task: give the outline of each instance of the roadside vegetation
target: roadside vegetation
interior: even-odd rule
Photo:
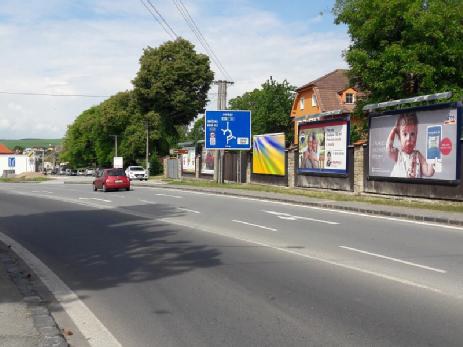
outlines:
[[[332,201],[345,202],[357,202],[398,207],[426,209],[450,212],[458,212],[463,213],[463,202],[456,202],[440,200],[431,201],[422,199],[403,198],[369,195],[358,195],[353,193],[347,192],[324,191],[305,188],[290,188],[274,186],[254,184],[219,184],[213,181],[186,179],[179,180],[171,179],[161,179],[167,183],[173,185],[198,187],[216,189],[231,189],[252,191],[273,193],[302,196],[309,198]]]

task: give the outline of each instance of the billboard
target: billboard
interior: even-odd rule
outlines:
[[[182,171],[184,172],[191,173],[195,173],[195,147],[187,147],[183,149],[189,150],[187,154],[182,154]]]
[[[251,111],[227,110],[221,110],[219,111],[206,111],[205,116],[205,145],[206,149],[217,149],[240,150],[249,150],[251,145]]]
[[[201,159],[201,173],[204,174],[214,174],[214,166],[215,154],[215,150],[208,150],[204,147],[202,150]]]
[[[257,174],[280,175],[285,175],[285,136],[282,132],[278,134],[271,134],[257,135],[253,137],[253,173]]]
[[[347,174],[347,152],[349,129],[349,121],[346,119],[337,119],[339,120],[319,121],[299,124],[298,129],[299,150],[298,173],[315,172],[320,173]]]
[[[376,115],[370,117],[369,138],[369,177],[377,177],[390,178],[408,181],[412,180],[457,181],[459,172],[458,162],[459,154],[459,108],[454,104],[443,104],[432,106],[408,109]]]

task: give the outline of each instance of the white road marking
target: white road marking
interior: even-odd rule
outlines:
[[[181,210],[194,213],[196,214],[200,214],[200,212],[198,211],[185,208],[179,208],[177,209]]]
[[[26,263],[47,287],[69,316],[91,346],[104,346],[113,347],[122,346],[106,327],[66,284],[50,269],[39,259],[20,244],[6,235],[0,232],[0,238],[3,242],[12,246],[12,250]]]
[[[245,197],[221,194],[205,192],[201,192],[185,190],[182,190],[182,193],[188,193],[202,195],[206,195],[226,198],[233,199],[253,201],[263,202],[271,204],[294,207],[316,210],[324,211],[341,214],[345,214],[371,218],[387,220],[411,224],[422,225],[440,228],[463,231],[463,227],[449,225],[436,223],[415,221],[415,220],[402,219],[397,217],[391,217],[371,214],[367,214],[359,212],[335,209],[331,208],[304,205],[300,204],[269,200],[268,199]],[[141,187],[147,189],[160,190],[179,191],[179,189],[175,189],[150,187]]]
[[[79,197],[79,200],[93,200],[105,202],[109,203],[113,202],[110,200],[103,199],[97,198],[89,198]]]
[[[31,192],[34,193],[40,193],[53,194],[53,192],[47,191],[38,191],[35,190]]]
[[[384,259],[390,260],[391,261],[400,263],[424,269],[441,273],[447,273],[447,271],[445,270],[440,269],[427,266],[395,258],[390,257],[375,253],[373,253],[358,249],[350,247],[344,246],[338,246],[341,248],[346,249],[351,251],[369,255]]]
[[[263,247],[298,256],[308,259],[331,265],[342,268],[359,272],[365,274],[384,279],[410,286],[422,289],[461,300],[463,296],[457,296],[443,292],[442,290],[423,284],[397,277],[384,274],[353,266],[348,265],[325,259],[276,246],[256,241],[238,237],[233,235],[225,234],[215,231],[216,229],[210,229],[201,224],[202,225],[193,225],[189,222],[184,222],[167,218],[159,219],[159,220],[184,227],[191,228],[205,232],[222,236],[256,245]]]
[[[297,220],[304,220],[329,224],[332,225],[337,225],[341,223],[329,221],[300,216],[295,216],[288,213],[273,211],[264,210],[262,211],[276,216],[281,219],[294,221]]]
[[[279,231],[276,229],[260,225],[249,223],[244,221],[236,220],[231,220],[234,222],[243,224],[260,228],[273,231]]]
[[[140,200],[138,201],[143,202],[149,204],[159,204],[157,202],[145,200]]]
[[[158,194],[154,194],[158,196],[163,196],[175,198],[179,199],[183,197],[176,195],[163,194],[159,193]]]

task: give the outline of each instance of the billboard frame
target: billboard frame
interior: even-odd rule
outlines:
[[[366,176],[367,181],[379,181],[396,183],[419,184],[433,184],[451,186],[459,185],[461,180],[461,135],[463,104],[460,102],[450,102],[444,103],[412,107],[386,111],[370,113],[368,117],[368,152],[367,156],[368,162]],[[456,180],[427,179],[423,178],[407,178],[380,176],[370,176],[370,138],[371,122],[372,118],[383,116],[414,112],[438,110],[441,109],[449,109],[456,108],[457,113],[456,156]]]
[[[331,177],[344,178],[349,177],[350,173],[349,167],[350,163],[348,152],[350,144],[350,115],[343,115],[335,117],[332,118],[313,121],[302,121],[298,123],[298,138],[299,136],[299,127],[303,125],[310,124],[319,124],[330,123],[340,121],[345,121],[347,129],[346,132],[346,144],[345,148],[346,158],[346,168],[345,172],[314,171],[305,171],[301,172],[299,166],[299,144],[298,146],[297,175],[313,176],[318,177]]]
[[[283,132],[280,132],[276,133],[272,133],[264,134],[252,135],[252,147],[251,151],[252,151],[251,169],[251,173],[257,175],[281,177],[287,176],[288,175],[287,154],[288,151],[286,147],[286,134]],[[254,161],[254,138],[257,137],[271,136],[275,136],[276,135],[283,135],[284,137],[284,147],[285,145],[284,153],[284,174],[279,174],[259,173],[255,173],[254,170],[253,159]]]

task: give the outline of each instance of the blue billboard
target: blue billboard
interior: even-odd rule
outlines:
[[[240,150],[250,150],[251,146],[251,111],[223,110],[219,110],[217,111],[206,111],[205,118],[205,145],[206,149],[217,149]]]

